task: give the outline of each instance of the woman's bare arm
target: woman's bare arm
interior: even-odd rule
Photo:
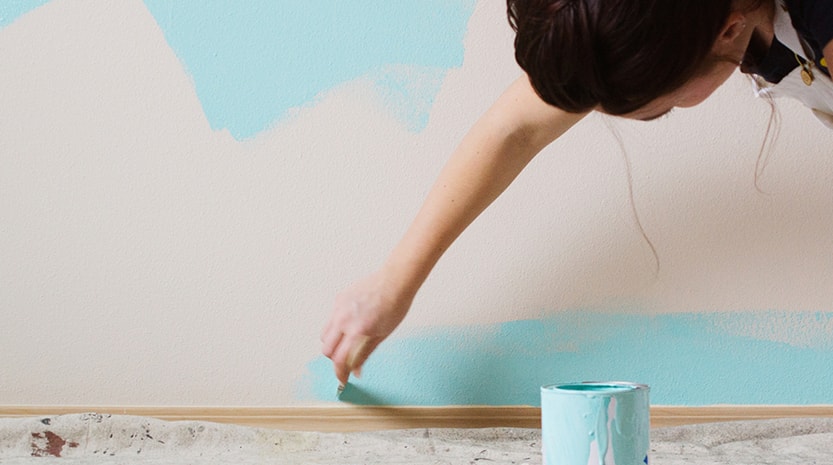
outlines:
[[[507,90],[470,130],[443,169],[410,227],[393,250],[380,270],[356,283],[337,296],[332,315],[322,334],[323,353],[333,360],[336,376],[342,383],[346,382],[351,371],[357,374],[370,353],[395,329],[405,316],[416,293],[442,255],[470,223],[504,191],[536,154],[578,122],[585,114],[568,113],[544,103],[533,90],[526,76],[521,76]]]

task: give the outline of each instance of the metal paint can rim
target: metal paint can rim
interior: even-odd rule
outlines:
[[[613,395],[636,391],[650,391],[650,387],[645,384],[631,382],[617,381],[584,381],[582,382],[559,383],[542,386],[540,391],[548,393],[583,395]]]

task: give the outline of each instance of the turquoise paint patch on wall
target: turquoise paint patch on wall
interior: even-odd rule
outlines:
[[[191,75],[207,118],[214,129],[226,128],[237,139],[247,138],[267,128],[291,109],[312,102],[322,91],[371,73],[378,85],[386,87],[393,96],[393,111],[412,131],[424,128],[428,110],[438,89],[437,76],[462,64],[464,34],[476,0],[426,0],[403,2],[379,0],[313,0],[302,2],[263,0],[242,2],[194,0],[145,0],[145,4],[161,28],[168,42]],[[401,110],[407,107],[419,109],[417,114]],[[396,67],[392,76],[383,75],[392,66]],[[426,89],[426,69],[429,77]]]
[[[386,108],[395,116],[406,125],[407,129],[413,132],[419,132],[427,125],[432,104],[435,96],[439,91],[447,71],[445,68],[431,67],[405,66],[399,65],[384,67],[371,74],[371,78]]]
[[[7,26],[17,19],[30,11],[47,3],[52,0],[3,0],[0,4],[0,28]]]
[[[748,322],[789,320],[804,323],[808,333],[827,332],[833,339],[833,313],[754,312],[742,313],[700,313],[649,315],[615,312],[571,311],[540,320],[515,321],[497,325],[432,329],[406,338],[388,340],[366,364],[364,379],[352,381],[341,400],[362,405],[540,405],[539,387],[547,384],[588,380],[623,380],[649,384],[652,388],[652,403],[660,405],[765,404],[829,404],[833,398],[833,348],[830,344],[800,345],[746,335],[737,329]],[[301,399],[335,401],[336,382],[329,359],[320,356],[308,364],[309,374],[297,387]]]

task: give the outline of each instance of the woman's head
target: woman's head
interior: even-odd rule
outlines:
[[[755,10],[768,0],[507,0],[509,21],[516,33],[515,44],[516,60],[529,76],[532,85],[544,101],[569,112],[581,112],[597,109],[616,116],[630,114],[686,86],[697,85],[696,93],[710,93],[717,79],[729,77],[724,68],[717,78],[704,79],[720,67],[733,70],[740,60],[741,50],[737,56],[727,57],[715,53],[715,42],[721,34],[726,34],[733,12]],[[739,20],[730,33],[738,34],[742,25]]]

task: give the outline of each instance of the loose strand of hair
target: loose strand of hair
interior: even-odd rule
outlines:
[[[768,105],[770,109],[770,114],[763,140],[761,144],[756,162],[754,176],[754,185],[756,190],[760,193],[766,195],[770,195],[761,188],[760,181],[769,163],[774,148],[775,142],[780,132],[781,126],[780,111],[779,113],[771,95],[765,94],[761,97]]]
[[[660,260],[655,245],[648,235],[641,220],[635,201],[633,185],[632,166],[620,133],[609,117],[602,116],[602,119],[616,141],[625,163],[629,202],[633,219],[643,239],[650,249],[655,264],[654,271],[654,278],[658,277],[660,270]]]

